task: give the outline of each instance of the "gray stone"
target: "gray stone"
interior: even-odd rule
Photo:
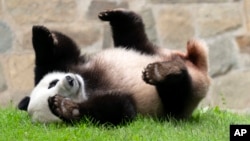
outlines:
[[[18,24],[29,24],[33,23],[34,24],[48,22],[73,22],[76,16],[77,8],[76,2],[71,0],[52,0],[45,2],[46,1],[34,0],[33,1],[27,0],[18,1],[16,0],[6,0],[5,3],[6,9],[8,12],[12,17]]]
[[[197,5],[195,9],[194,8],[195,15],[195,19],[197,23],[197,28],[198,36],[204,38],[208,37],[212,37],[216,35],[221,34],[225,32],[230,31],[237,29],[242,26],[242,17],[240,8],[240,5],[236,3],[223,3],[221,4],[205,4]]]
[[[244,10],[246,18],[246,25],[249,32],[250,30],[250,1],[248,0],[244,0]]]
[[[246,34],[247,35],[243,34],[245,35],[240,35],[236,37],[236,41],[238,45],[240,52],[240,58],[239,60],[241,69],[242,68],[250,68],[250,35]]]
[[[103,39],[102,48],[109,48],[114,46],[114,44],[111,31],[110,25],[107,23],[108,24],[104,24]]]
[[[240,57],[239,61],[240,65],[240,68],[247,69],[245,68],[250,68],[250,54],[246,53],[240,53]]]
[[[30,25],[29,29],[26,30],[22,32],[22,35],[20,35],[16,38],[19,38],[19,42],[15,43],[19,45],[14,45],[19,47],[16,47],[21,50],[29,50],[33,52],[32,37],[32,29],[30,28],[32,28]]]
[[[93,0],[90,5],[89,8],[88,12],[87,14],[90,19],[98,19],[98,16],[99,12],[109,9],[120,8],[128,8],[128,3],[126,2],[121,2],[117,3],[119,2],[103,1],[97,0]]]
[[[238,61],[239,57],[239,53],[237,49],[234,45],[231,38],[227,37],[222,37],[224,38],[220,38],[208,43],[209,49],[209,53],[210,71],[210,75],[213,77],[225,74],[226,73],[233,69],[238,67],[239,63]]]
[[[10,105],[13,106],[11,105],[15,106],[19,104],[17,103],[21,102],[19,101],[26,96],[30,95],[31,90],[27,91],[22,91],[18,90],[12,91],[14,90],[7,90],[9,91],[5,91],[1,93],[0,94],[0,104],[1,108],[5,107],[9,107]]]
[[[149,2],[156,3],[218,3],[227,2],[230,0],[148,0]]]
[[[5,64],[1,64],[3,65],[5,70],[4,71],[6,74],[9,84],[9,88],[13,89],[11,90],[21,91],[25,91],[30,90],[33,88],[34,84],[34,55],[33,53],[29,53],[15,54],[14,53],[5,57]]]
[[[158,11],[157,15],[156,20],[158,31],[159,39],[163,45],[162,46],[172,49],[185,49],[186,45],[186,43],[190,38],[194,37],[195,31],[195,30],[193,26],[192,15],[187,7],[183,6],[178,6],[178,8],[175,7],[177,6],[170,6],[164,7]]]
[[[148,35],[149,40],[156,44],[157,44],[158,40],[157,36],[156,25],[153,14],[152,9],[148,8],[144,9],[138,14],[141,15],[145,25],[146,34]]]
[[[249,85],[250,83],[250,70],[236,70],[231,72],[227,75],[219,77],[214,79],[207,97],[204,100],[201,105],[219,106],[219,107],[227,109],[239,110],[250,109],[250,93],[249,95],[250,89]]]
[[[2,2],[0,2],[0,18],[2,14]]]
[[[9,26],[5,23],[0,21],[0,53],[6,52],[8,50],[12,47],[12,42],[13,38],[12,36],[12,32]]]
[[[246,53],[250,54],[250,35],[241,35],[236,37],[236,41],[239,47],[241,53]]]
[[[7,88],[7,86],[3,72],[3,69],[0,63],[0,92],[2,92],[6,90]]]

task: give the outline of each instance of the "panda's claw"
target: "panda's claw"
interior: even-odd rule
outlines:
[[[125,15],[130,12],[128,11],[130,10],[128,10],[121,8],[116,8],[118,9],[107,10],[100,12],[98,16],[100,20],[101,19],[102,21],[106,21],[117,20],[121,18],[121,15]]]

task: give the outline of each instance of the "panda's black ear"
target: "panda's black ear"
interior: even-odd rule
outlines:
[[[17,107],[18,107],[18,109],[22,110],[27,111],[30,99],[30,98],[31,97],[27,96],[23,98],[19,103]]]

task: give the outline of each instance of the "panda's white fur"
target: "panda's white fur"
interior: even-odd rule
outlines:
[[[151,63],[160,61],[164,58],[171,58],[171,51],[165,48],[165,54],[163,50],[161,55],[144,55],[131,49],[130,50],[122,48],[113,48],[111,49],[107,49],[96,54],[90,57],[89,61],[86,65],[82,66],[84,70],[85,69],[89,69],[97,67],[97,66],[103,68],[105,76],[110,84],[114,89],[112,90],[118,89],[115,91],[128,91],[132,93],[132,96],[135,100],[137,106],[137,110],[142,114],[145,114],[158,116],[163,114],[162,104],[155,88],[155,87],[144,82],[142,78],[142,71],[147,65]],[[98,76],[101,77],[103,76]]]
[[[58,117],[51,113],[49,109],[48,102],[48,98],[57,94],[67,97],[71,99],[76,102],[84,101],[87,100],[86,94],[85,91],[85,85],[83,79],[79,75],[71,73],[53,72],[44,76],[44,77],[39,83],[32,91],[30,95],[30,100],[27,111],[32,118],[33,123],[34,122],[43,122],[41,123],[56,122],[61,121]],[[66,78],[66,76],[70,76],[72,79],[72,84],[74,85],[70,85]]]

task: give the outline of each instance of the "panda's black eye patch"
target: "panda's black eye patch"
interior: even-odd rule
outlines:
[[[56,85],[59,80],[57,79],[54,80],[49,83],[48,89],[52,88],[52,87],[56,86]]]

